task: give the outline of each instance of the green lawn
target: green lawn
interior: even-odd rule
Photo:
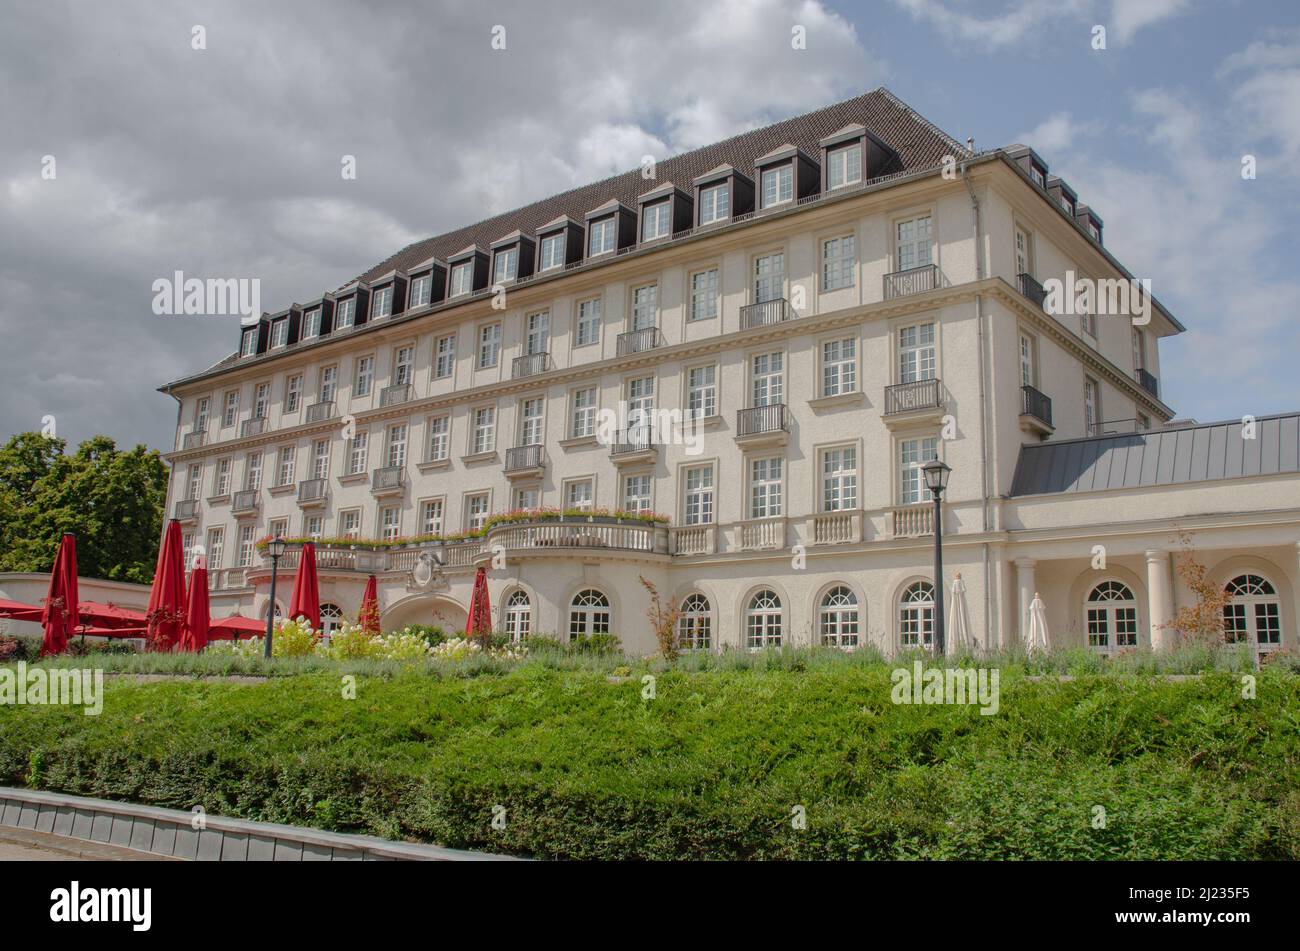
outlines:
[[[699,670],[658,670],[655,700],[642,700],[641,665],[623,682],[611,683],[606,669],[534,661],[464,677],[431,670],[359,674],[356,700],[342,700],[339,672],[314,670],[251,684],[212,679],[136,683],[132,678],[109,678],[100,717],[69,708],[0,706],[0,782],[180,808],[428,841],[448,846],[564,858],[1300,858],[1300,678],[1279,669],[1260,673],[1257,699],[1243,699],[1239,675],[1222,671],[1183,681],[1127,672],[1033,681],[1014,668],[1003,669],[1000,713],[982,717],[975,707],[894,705],[888,665],[876,662],[811,664],[800,670],[778,662]],[[806,811],[806,829],[791,826],[796,805]],[[495,806],[503,807],[504,830],[492,827]],[[1105,828],[1094,828],[1098,806],[1105,809]]]

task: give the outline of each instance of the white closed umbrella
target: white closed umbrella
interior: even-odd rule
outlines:
[[[973,645],[966,616],[966,587],[959,572],[952,585],[950,607],[951,617],[946,645],[950,654],[971,649]]]
[[[1044,603],[1036,591],[1029,609],[1029,625],[1026,648],[1027,652],[1032,653],[1038,651],[1046,652],[1048,648],[1048,630]]]

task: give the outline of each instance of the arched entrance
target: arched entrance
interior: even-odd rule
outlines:
[[[407,625],[435,625],[450,633],[464,632],[467,618],[467,608],[446,597],[425,595],[421,594],[405,598],[383,611],[381,621],[384,632],[399,631]]]

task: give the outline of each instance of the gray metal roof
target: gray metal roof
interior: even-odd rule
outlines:
[[[1096,437],[1022,446],[1010,496],[1136,488],[1300,472],[1300,412],[1256,418],[1254,438],[1246,440],[1241,419],[1159,431]]]

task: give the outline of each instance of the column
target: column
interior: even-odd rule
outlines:
[[[1036,560],[1024,558],[1015,559],[1018,599],[1018,623],[1016,629],[1018,645],[1023,647],[1027,640],[1029,628],[1029,616],[1030,606],[1036,591],[1035,574]]]
[[[1151,630],[1151,643],[1153,650],[1160,651],[1171,649],[1177,644],[1178,633],[1167,626],[1174,617],[1171,556],[1169,552],[1161,550],[1147,550],[1145,554],[1147,566],[1147,581]]]

